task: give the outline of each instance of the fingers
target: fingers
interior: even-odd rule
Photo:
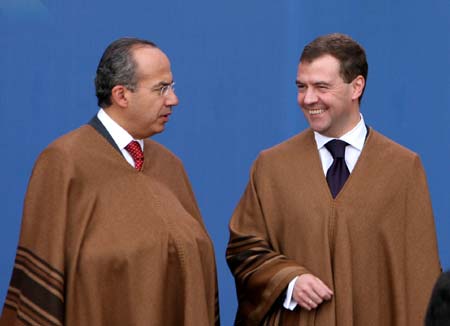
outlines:
[[[333,293],[330,288],[323,283],[323,281],[316,277],[315,277],[319,284],[317,285],[319,286],[314,286],[313,289],[319,297],[320,297],[326,300],[330,300],[333,294]]]
[[[304,274],[298,277],[294,287],[293,293],[293,297],[296,302],[302,307],[308,310],[314,309],[318,307],[324,300],[330,300],[333,294],[333,292],[318,278],[311,274]]]

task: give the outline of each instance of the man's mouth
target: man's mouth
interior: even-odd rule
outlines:
[[[323,109],[311,109],[307,111],[309,112],[308,113],[311,115],[317,115],[322,113],[326,111]]]
[[[171,114],[172,113],[171,110],[166,112],[165,112],[160,115],[161,117],[168,118]]]
[[[167,118],[171,115],[172,111],[172,108],[170,107],[166,107],[165,110],[167,112],[164,112],[160,115]]]

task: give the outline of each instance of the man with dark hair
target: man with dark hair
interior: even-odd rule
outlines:
[[[178,104],[169,59],[156,45],[149,41],[124,37],[112,43],[106,50],[99,63],[95,83],[100,110],[89,123],[57,139],[40,155],[33,170],[25,201],[21,233],[12,277],[0,323],[1,326],[36,325],[62,325],[66,326],[97,325],[119,326],[130,325],[219,325],[217,282],[213,247],[204,225],[188,179],[180,160],[163,146],[147,138],[163,131],[174,106]]]
[[[417,154],[395,143],[365,124],[360,108],[360,101],[366,85],[368,67],[364,49],[350,37],[342,34],[331,34],[317,38],[305,47],[300,60],[297,73],[298,101],[310,128],[282,143],[261,153],[253,164],[248,185],[230,221],[230,238],[227,250],[227,261],[235,277],[238,300],[236,325],[277,325],[328,326],[334,325],[413,326],[422,324],[429,295],[440,270],[432,211],[424,170]]]
[[[126,85],[129,90],[135,91],[137,86],[136,63],[132,55],[131,50],[132,47],[139,47],[146,46],[150,48],[157,48],[156,44],[150,41],[133,38],[122,38],[112,43],[105,51],[98,66],[95,80],[96,94],[98,101],[98,106],[102,108],[106,108],[112,105],[111,96],[112,88],[116,85]]]
[[[436,283],[433,289],[430,301],[427,310],[425,322],[425,326],[446,326],[450,325],[450,271],[441,274]]]

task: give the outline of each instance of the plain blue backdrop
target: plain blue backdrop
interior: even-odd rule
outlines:
[[[4,300],[12,268],[19,231],[24,193],[36,157],[52,140],[88,121],[97,111],[93,81],[97,64],[105,47],[117,37],[132,36],[150,39],[157,43],[170,57],[180,103],[164,133],[154,138],[175,152],[184,162],[216,250],[219,276],[222,325],[232,325],[236,306],[234,282],[225,263],[224,253],[228,238],[227,223],[247,183],[249,168],[259,151],[276,144],[305,128],[306,124],[297,105],[295,81],[298,58],[303,46],[318,35],[338,31],[351,35],[366,48],[369,62],[369,79],[361,108],[367,123],[394,140],[419,153],[426,169],[434,208],[442,266],[450,269],[449,183],[450,139],[450,5],[448,0],[415,1],[397,0],[362,1],[358,0],[271,1],[261,0],[193,0],[189,1],[117,0],[75,1],[39,0],[0,0],[0,118],[2,165],[0,172],[0,204],[3,212],[0,219],[0,306]]]

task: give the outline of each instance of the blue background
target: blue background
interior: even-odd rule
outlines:
[[[225,262],[224,253],[228,238],[227,223],[247,183],[249,168],[259,151],[276,144],[305,128],[306,124],[297,105],[295,81],[298,58],[303,46],[318,35],[337,31],[349,34],[366,47],[369,63],[369,78],[362,109],[366,122],[389,137],[419,153],[426,169],[435,213],[441,261],[445,269],[450,268],[449,212],[450,152],[450,2],[446,0],[416,1],[398,0],[363,1],[359,0],[270,1],[262,0],[194,0],[188,1],[114,0],[80,1],[34,0],[0,0],[0,66],[0,121],[2,164],[0,171],[0,203],[3,213],[0,219],[0,306],[4,299],[9,281],[19,232],[23,199],[30,173],[36,157],[52,140],[88,121],[97,111],[93,81],[97,64],[105,47],[117,37],[134,36],[154,40],[170,56],[180,102],[165,132],[155,138],[176,153],[184,162],[217,253],[222,323],[232,325],[236,306],[234,283]]]

